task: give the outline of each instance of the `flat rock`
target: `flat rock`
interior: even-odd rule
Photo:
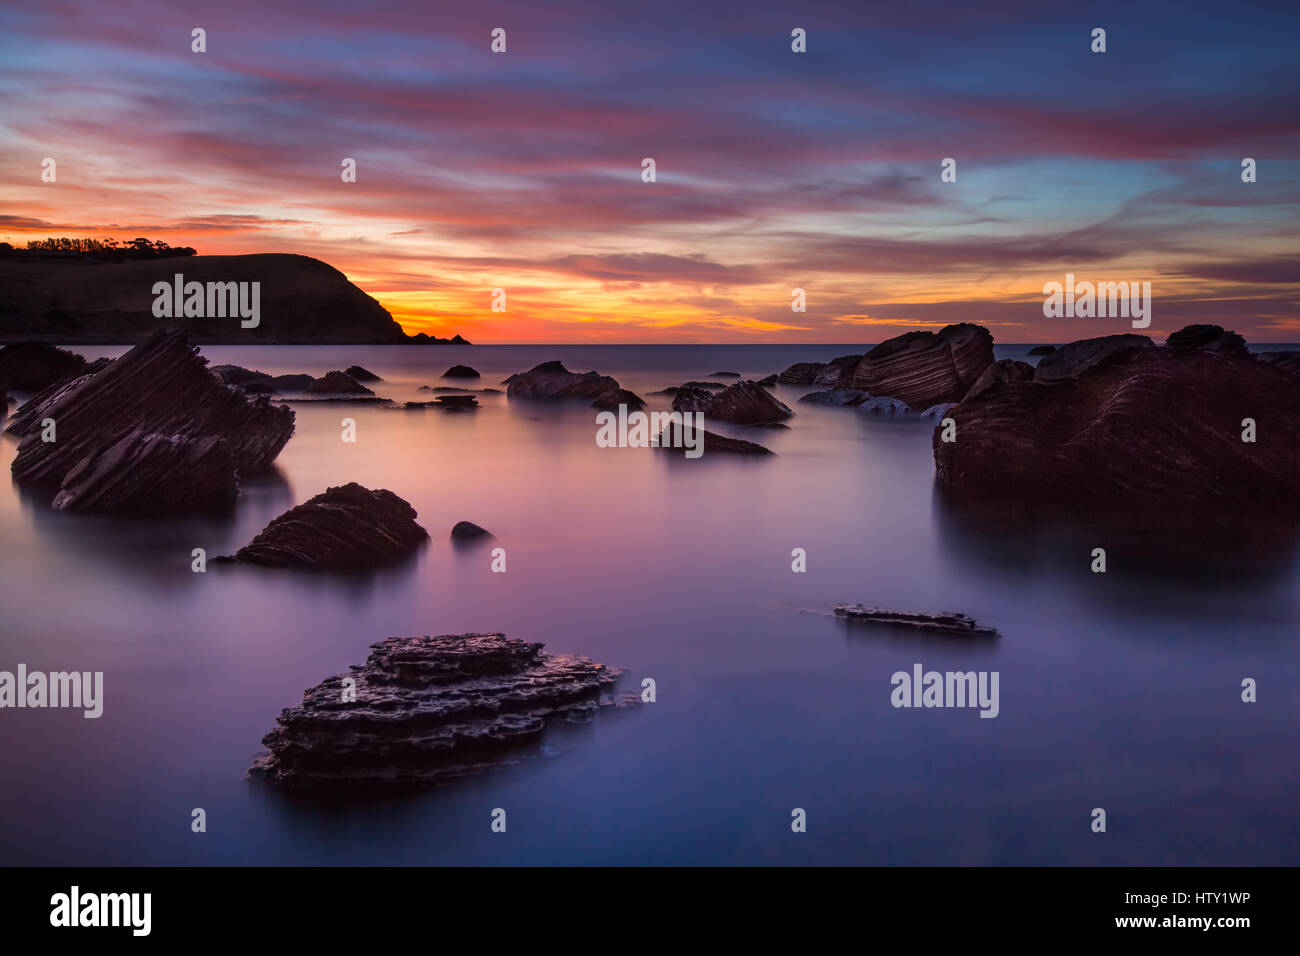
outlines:
[[[428,539],[428,534],[416,521],[417,513],[408,503],[392,492],[384,489],[370,490],[354,482],[342,486],[332,487],[275,518],[249,544],[234,555],[221,559],[272,567],[294,567],[315,570],[364,570],[401,561]]]
[[[963,323],[947,326],[937,333],[926,331],[909,332],[886,341],[866,353],[846,381],[839,383],[878,395],[891,396],[912,407],[923,408],[942,402],[960,400],[993,360],[993,339],[988,330],[980,325]]]
[[[82,374],[86,371],[88,363],[84,357],[44,342],[34,341],[23,341],[0,347],[0,388],[32,394],[45,389],[65,379]]]
[[[674,411],[703,413],[706,417],[738,424],[754,425],[781,422],[793,416],[793,411],[754,381],[742,380],[717,393],[712,393],[703,389],[683,388],[674,396],[672,407]]]
[[[839,604],[834,609],[834,614],[856,624],[870,624],[909,628],[929,633],[983,637],[995,637],[1000,636],[995,628],[980,625],[970,616],[953,612],[940,612],[934,613],[902,611],[856,604]]]
[[[593,407],[606,409],[615,408],[621,404],[627,405],[630,410],[644,407],[644,401],[633,393],[621,387],[615,379],[594,372],[580,373],[569,372],[559,360],[540,364],[526,372],[515,374],[508,379],[507,397],[512,398],[541,399],[589,399]]]
[[[1125,333],[1092,338],[1076,341],[1063,346],[1041,360],[1035,368],[1034,381],[1047,384],[1073,379],[1113,355],[1135,349],[1149,348],[1154,344],[1150,338],[1144,335]]]
[[[366,663],[306,690],[301,704],[281,711],[276,726],[262,741],[268,752],[255,760],[249,775],[284,789],[363,792],[444,785],[539,753],[543,731],[554,722],[587,723],[601,707],[615,706],[611,695],[624,671],[581,657],[546,655],[542,645],[488,633],[391,638],[373,645]]]
[[[161,514],[213,512],[229,507],[240,478],[266,471],[294,432],[294,411],[220,383],[182,333],[162,331],[99,370],[55,385],[32,399],[8,429],[21,438],[11,469],[18,484],[49,493],[54,507],[61,510],[144,512]],[[41,423],[46,417],[56,421],[56,441],[42,442]]]

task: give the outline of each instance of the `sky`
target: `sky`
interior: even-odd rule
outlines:
[[[966,320],[986,324],[1000,342],[1055,342],[1131,330],[1126,319],[1045,318],[1043,286],[1049,281],[1152,282],[1152,335],[1213,321],[1261,342],[1300,341],[1300,4],[739,2],[540,0],[516,3],[156,2],[71,3],[17,1],[0,8],[0,242],[53,236],[148,237],[214,254],[292,252],[326,260],[379,300],[410,333],[462,334],[476,343],[873,343],[906,331]],[[206,53],[191,51],[193,28],[206,30]],[[1242,159],[1256,160],[1256,182],[1242,183]],[[56,182],[41,181],[44,158],[56,159]],[[1106,53],[1091,52],[1096,27],[1106,29]],[[342,160],[356,160],[356,182],[342,182]],[[505,29],[506,52],[491,51],[493,29]],[[806,53],[791,50],[794,28],[806,31]],[[955,159],[956,181],[941,181],[943,159]],[[806,312],[792,311],[793,289],[804,289]],[[643,159],[655,160],[655,182],[643,181]],[[505,311],[492,311],[496,288],[505,289]]]

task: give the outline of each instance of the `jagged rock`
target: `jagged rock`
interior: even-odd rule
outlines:
[[[259,384],[263,382],[278,392],[307,392],[317,381],[316,377],[305,374],[287,374],[285,375],[273,376],[264,380],[258,380]],[[243,386],[247,389],[247,385]]]
[[[427,532],[416,522],[417,513],[411,505],[392,492],[384,489],[370,490],[354,482],[338,487],[332,487],[275,518],[249,544],[234,555],[221,559],[274,567],[296,567],[314,570],[363,570],[401,561],[428,538]]]
[[[1114,354],[1137,348],[1153,347],[1152,339],[1144,335],[1124,333],[1075,341],[1061,347],[1041,360],[1035,368],[1034,381],[1046,384],[1077,378],[1081,373],[1103,361]]]
[[[777,374],[771,374],[758,380],[758,384],[766,386],[778,384],[779,378]]]
[[[987,329],[978,325],[963,323],[947,326],[938,333],[925,331],[909,332],[886,341],[865,354],[849,376],[838,384],[865,390],[874,395],[889,395],[910,406],[921,408],[942,402],[959,400],[993,360],[993,339]]]
[[[374,373],[358,365],[354,365],[346,368],[345,373],[358,382],[384,381],[381,377]]]
[[[1154,522],[1233,520],[1235,515],[1264,512],[1285,520],[1300,510],[1300,382],[1268,364],[1248,357],[1190,349],[1138,347],[1115,353],[1080,377],[1045,386],[1036,382],[1008,383],[962,403],[950,413],[960,424],[960,441],[944,443],[936,432],[933,446],[939,487],[954,501],[1013,499],[1028,507],[1057,510],[1101,506]],[[1241,441],[1244,418],[1257,420],[1263,437],[1253,443]]]
[[[1190,348],[1246,355],[1248,351],[1244,337],[1234,332],[1226,331],[1220,326],[1208,324],[1193,324],[1171,334],[1165,344],[1171,348]]]
[[[1035,375],[1035,368],[1027,363],[1011,359],[1003,359],[991,363],[964,395],[963,400],[972,398],[996,383],[1015,381],[1031,381]]]
[[[704,429],[702,445],[698,441],[697,429],[690,426],[670,422],[658,436],[657,448],[686,457],[688,439],[692,447],[699,449],[700,453],[697,458],[713,453],[759,456],[775,454],[769,449],[756,443],[720,435]]]
[[[41,391],[60,381],[86,372],[88,363],[83,356],[56,347],[45,342],[25,341],[7,345],[0,349],[0,388],[19,392],[34,393]]]
[[[1038,345],[1030,349],[1027,354],[1030,356],[1042,356],[1049,355],[1056,351],[1057,347],[1053,345]]]
[[[873,624],[908,628],[932,633],[981,637],[998,637],[1000,633],[994,628],[980,625],[972,618],[967,615],[954,612],[940,612],[934,613],[901,611],[875,607],[867,607],[860,604],[839,604],[834,609],[835,615],[856,624]]]
[[[907,416],[912,414],[912,409],[905,403],[891,397],[883,396],[870,398],[858,405],[858,412],[865,414],[888,416]]]
[[[220,383],[181,332],[159,332],[100,370],[57,385],[37,396],[9,428],[22,437],[11,470],[19,484],[51,493],[55,507],[64,510],[114,510],[159,513],[206,512],[228,507],[239,478],[266,470],[294,432],[294,412]],[[42,442],[42,419],[55,420],[56,441]],[[144,455],[138,463],[130,455]]]
[[[357,394],[374,395],[373,391],[359,382],[350,375],[342,371],[332,370],[322,377],[313,382],[305,391],[309,394],[347,395]]]
[[[683,388],[674,396],[672,407],[674,411],[687,412],[702,412],[706,417],[739,424],[765,424],[783,421],[793,416],[793,411],[770,394],[754,381],[743,379],[720,392],[712,393],[703,389]]]
[[[262,741],[269,751],[255,760],[249,774],[286,789],[338,792],[427,787],[449,783],[540,752],[539,743],[543,730],[554,721],[587,722],[601,706],[614,706],[610,695],[624,672],[582,657],[548,655],[540,643],[529,643],[496,633],[391,638],[373,645],[366,663],[308,689],[301,705],[281,711],[276,726]]]
[[[927,409],[920,413],[919,418],[929,420],[942,420],[957,403],[941,403]]]
[[[633,393],[621,387],[615,379],[592,372],[580,374],[569,372],[559,360],[540,364],[527,372],[517,373],[508,379],[507,397],[512,398],[543,399],[592,399],[592,407],[609,409],[625,403],[630,410],[644,407],[644,401]]]
[[[443,373],[443,378],[480,378],[480,373],[471,367],[460,364],[451,366],[447,371]]]
[[[806,394],[800,397],[797,401],[813,404],[829,406],[857,406],[873,397],[863,390],[835,388]]]
[[[457,540],[470,540],[480,538],[486,536],[491,536],[487,530],[471,522],[462,520],[456,523],[451,530],[451,538]]]

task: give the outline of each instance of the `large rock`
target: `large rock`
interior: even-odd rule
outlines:
[[[587,722],[600,707],[615,705],[610,695],[624,672],[584,658],[543,654],[543,646],[494,633],[391,638],[373,645],[366,663],[308,689],[300,705],[281,711],[277,727],[262,740],[269,751],[254,762],[249,774],[286,789],[337,792],[429,787],[449,783],[541,752],[540,740],[546,727],[555,721]]]
[[[841,378],[846,372],[850,373],[862,359],[861,355],[840,356],[828,363],[795,363],[777,376],[777,381],[782,384],[799,385],[824,384],[833,386],[838,384]]]
[[[621,387],[615,379],[594,372],[580,373],[569,372],[559,360],[539,364],[529,371],[509,376],[507,396],[511,398],[542,399],[589,399],[593,407],[607,409],[615,408],[622,403],[631,409],[644,407],[644,401],[633,393]]]
[[[183,332],[161,332],[98,370],[55,385],[33,398],[8,429],[22,438],[11,471],[20,485],[48,492],[60,510],[146,512],[161,514],[219,511],[229,506],[240,477],[266,471],[294,432],[294,412],[224,384],[206,368],[206,360],[190,346]],[[55,441],[43,441],[46,418],[54,421]]]
[[[1035,373],[1034,366],[1022,361],[1010,359],[1001,359],[990,364],[965,394],[963,400],[973,398],[996,383],[1033,380]]]
[[[0,388],[29,393],[36,393],[62,380],[85,373],[88,363],[82,356],[56,347],[44,342],[26,341],[12,344],[0,348]]]
[[[678,391],[672,403],[673,410],[683,412],[702,412],[706,417],[743,425],[766,424],[781,422],[793,416],[793,411],[753,380],[742,380],[719,392],[710,392],[702,389],[684,388]]]
[[[939,403],[961,399],[993,359],[993,339],[987,329],[978,325],[964,323],[947,326],[938,333],[923,331],[904,333],[877,346],[863,356],[848,381],[841,381],[839,385],[861,389],[873,394],[893,397],[915,408],[923,408]]]
[[[1153,347],[1152,339],[1144,335],[1123,333],[1075,341],[1063,346],[1041,360],[1035,368],[1034,381],[1049,384],[1076,378],[1085,371],[1104,361],[1112,355],[1131,350]]]
[[[1173,348],[1190,348],[1232,353],[1243,355],[1248,353],[1245,339],[1237,333],[1224,330],[1221,326],[1205,324],[1193,324],[1171,334],[1166,341],[1167,346]]]
[[[232,557],[224,559],[270,567],[295,567],[316,570],[364,570],[401,561],[428,539],[428,533],[416,521],[417,513],[406,501],[387,489],[370,490],[355,482],[343,486],[333,487],[275,518],[251,542]]]
[[[957,422],[957,441],[943,442],[937,429],[933,442],[938,485],[956,501],[1013,500],[1027,507],[1057,510],[1099,506],[1160,521],[1184,518],[1217,523],[1248,513],[1271,514],[1282,520],[1300,510],[1300,381],[1254,358],[1187,349],[1139,347],[1115,353],[1082,376],[1049,385],[1032,382],[1010,382],[958,405],[947,413]],[[1257,422],[1258,436],[1254,443],[1242,441],[1244,418]]]

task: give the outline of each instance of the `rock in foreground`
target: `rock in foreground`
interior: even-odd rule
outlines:
[[[633,393],[621,387],[615,379],[594,372],[580,373],[569,372],[559,360],[540,364],[529,371],[512,375],[508,380],[507,396],[511,398],[542,399],[590,399],[593,407],[607,409],[615,408],[621,404],[627,405],[630,410],[644,407],[644,401]]]
[[[180,332],[160,332],[99,370],[54,386],[32,400],[9,428],[21,438],[11,471],[20,484],[49,493],[57,510],[166,514],[214,512],[229,508],[237,492],[239,478],[267,470],[294,431],[294,411],[271,405],[264,396],[253,397],[220,382]],[[43,441],[45,419],[54,421],[55,441]]]
[[[781,422],[793,416],[793,411],[757,383],[750,380],[742,380],[717,393],[695,388],[681,388],[675,396],[672,407],[675,412],[702,412],[706,417],[743,425],[766,424]]]
[[[363,570],[395,563],[403,559],[428,538],[427,532],[415,521],[417,513],[406,501],[387,489],[371,490],[355,483],[330,488],[272,520],[262,532],[232,557],[222,559],[273,567],[295,567],[316,570]]]
[[[940,612],[934,613],[901,611],[875,607],[867,607],[860,604],[842,604],[835,607],[834,614],[856,624],[874,624],[909,628],[931,633],[983,637],[999,637],[997,629],[980,625],[968,615],[952,612]]]
[[[256,760],[249,773],[285,789],[359,792],[398,788],[420,788],[446,784],[537,753],[542,730],[553,721],[587,722],[600,707],[615,704],[608,696],[624,672],[585,658],[544,654],[542,646],[494,633],[391,638],[373,645],[367,661],[306,691],[301,705],[284,710],[277,719],[278,726],[262,740],[269,752]]]

